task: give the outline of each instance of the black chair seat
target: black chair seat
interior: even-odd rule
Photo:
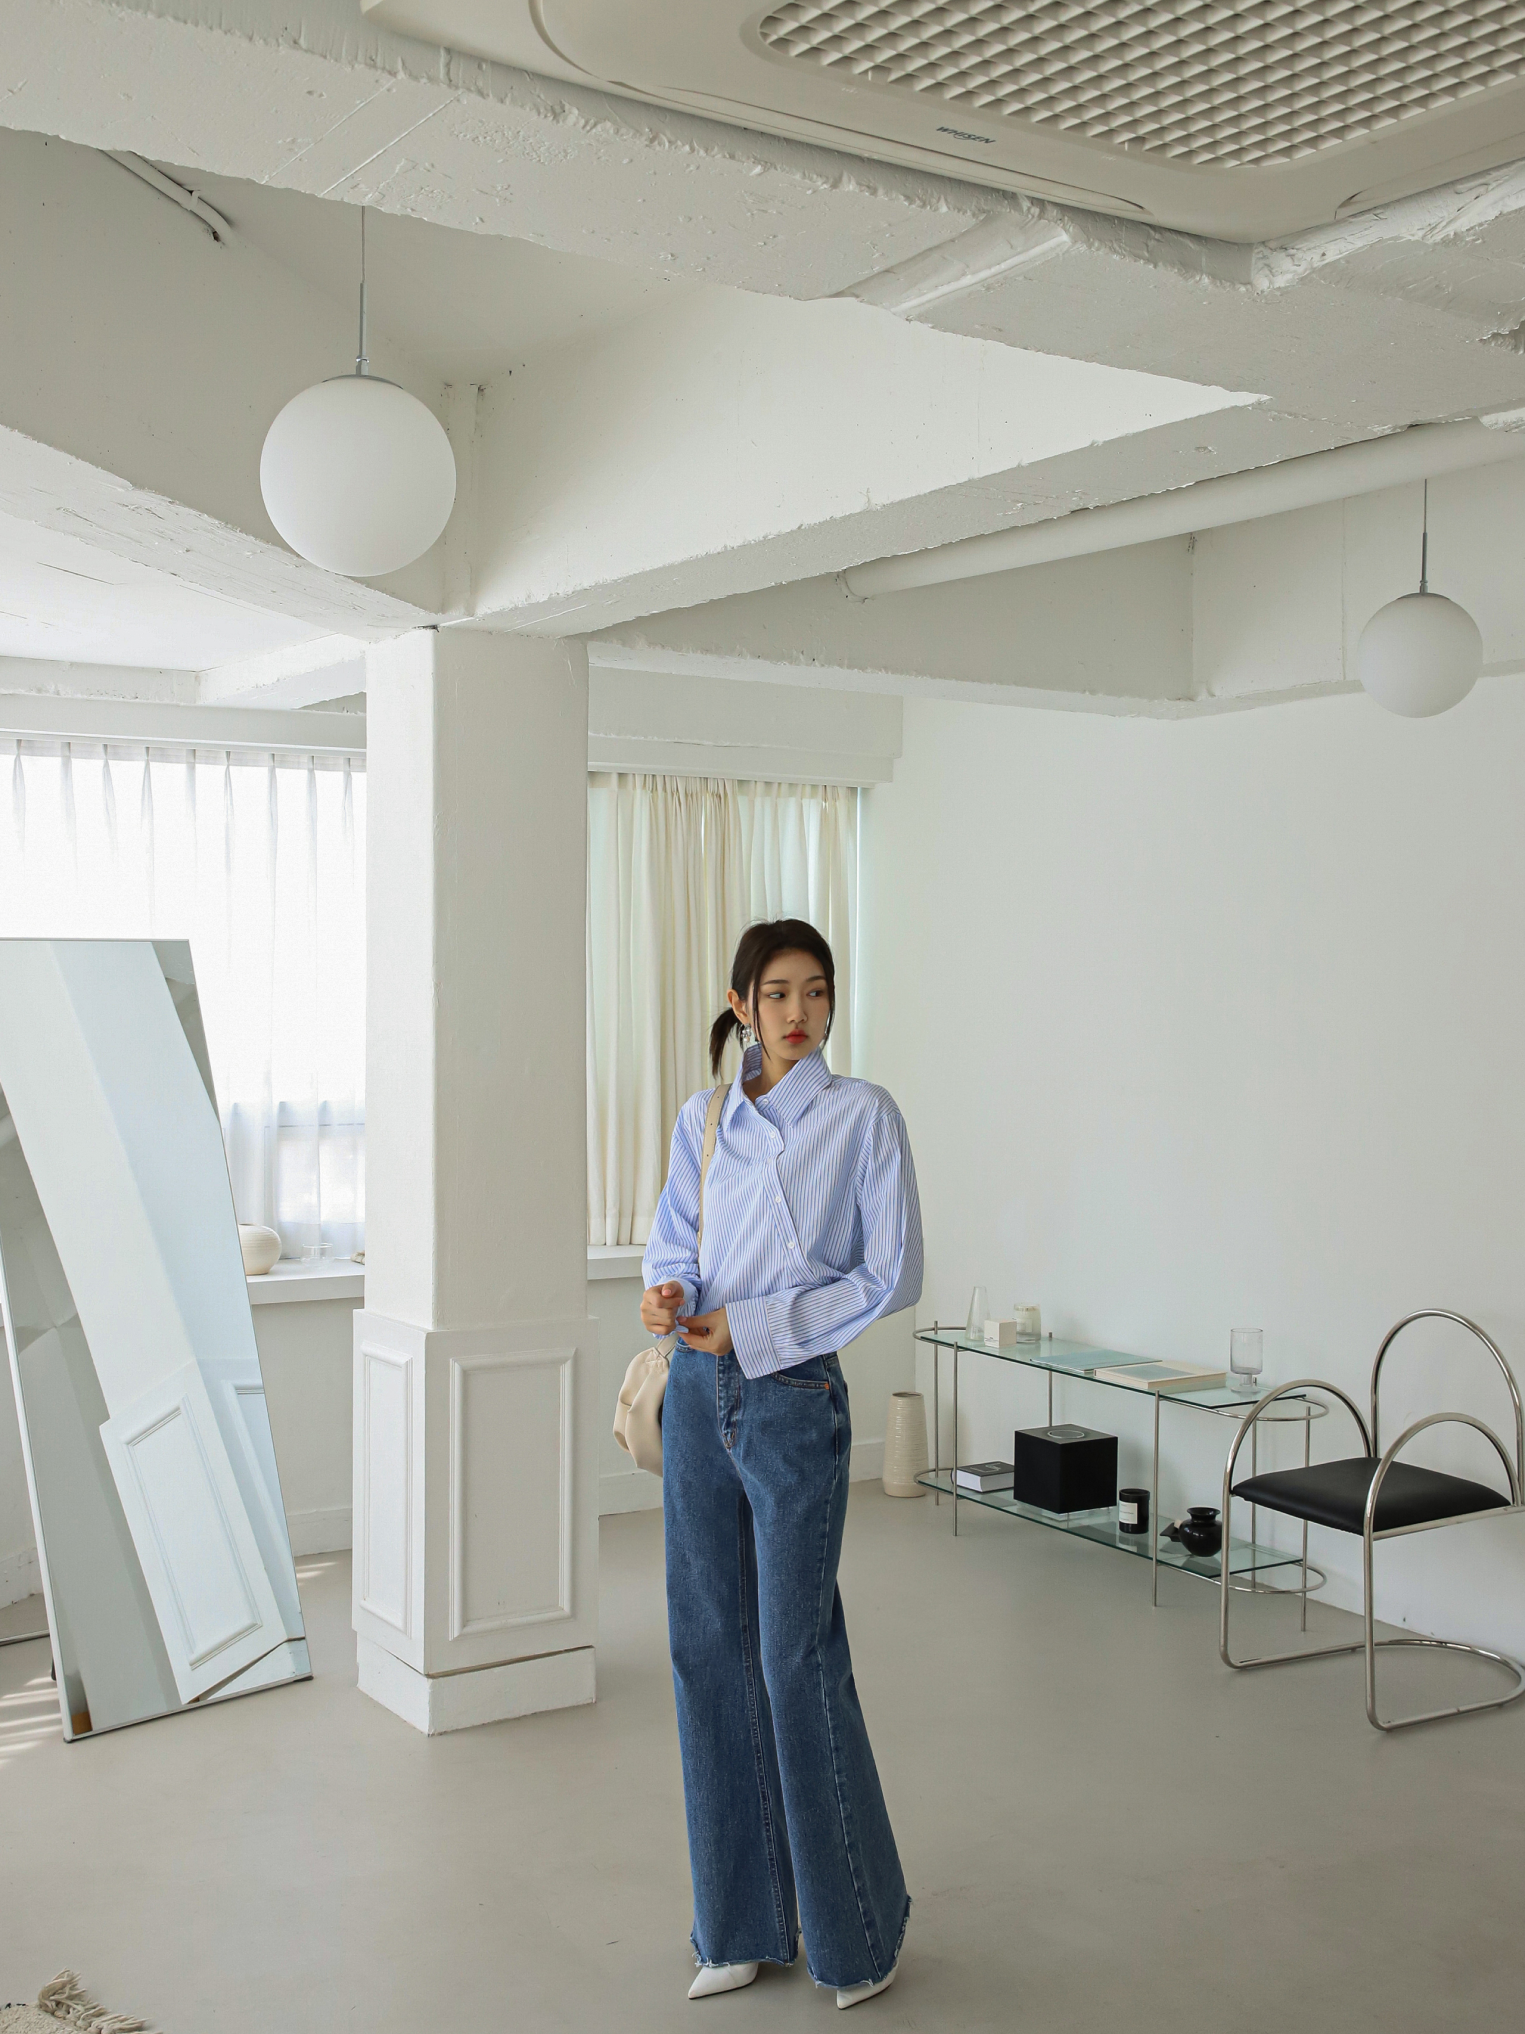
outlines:
[[[1339,1460],[1284,1471],[1259,1474],[1234,1485],[1233,1494],[1244,1501],[1338,1531],[1362,1534],[1366,1502],[1379,1462],[1375,1457]],[[1509,1497],[1479,1483],[1400,1461],[1393,1464],[1383,1482],[1374,1520],[1374,1531],[1381,1532],[1508,1506]]]

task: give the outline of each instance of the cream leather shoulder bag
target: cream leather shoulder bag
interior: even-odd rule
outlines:
[[[614,1437],[632,1457],[637,1467],[661,1476],[663,1468],[661,1421],[671,1357],[679,1337],[675,1334],[633,1357],[619,1394],[614,1421]],[[703,1238],[705,1182],[717,1139],[719,1121],[729,1083],[723,1083],[712,1092],[707,1113],[701,1159],[696,1254]]]

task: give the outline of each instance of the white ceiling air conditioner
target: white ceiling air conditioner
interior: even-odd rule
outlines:
[[[1025,6],[990,0],[617,0],[361,0],[373,19],[424,40],[772,133],[1235,241],[1277,237],[1525,155],[1525,6],[1510,0],[1383,0],[1257,0],[1235,7],[1212,0],[1043,0]]]

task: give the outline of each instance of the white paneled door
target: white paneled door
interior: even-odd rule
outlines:
[[[193,1363],[171,1374],[107,1420],[99,1429],[182,1701],[191,1702],[209,1693],[286,1641],[284,1624],[205,1385]]]

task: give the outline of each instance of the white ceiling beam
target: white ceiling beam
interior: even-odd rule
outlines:
[[[1416,586],[1420,567],[1421,485],[1415,478],[1402,484],[1152,542],[1041,563],[1019,571],[914,587],[858,602],[830,577],[626,623],[588,640],[594,670],[664,671],[723,678],[1094,711],[1180,714],[1227,710],[1352,690],[1360,632],[1375,611]],[[1525,457],[1443,473],[1429,484],[1430,584],[1472,613],[1483,636],[1485,673],[1502,676],[1525,667],[1525,583],[1517,567],[1525,514]]]
[[[588,656],[593,669],[666,670],[696,676],[1002,704],[1063,705],[1089,711],[1120,712],[1189,705],[1195,691],[1192,655],[1192,567],[1187,543],[1179,540],[1100,557],[1061,562],[1011,579],[931,588],[861,604],[848,598],[835,578],[822,578],[637,621],[589,639]]]
[[[947,332],[1218,385],[1256,388],[1284,415],[1328,422],[1327,443],[1341,443],[1365,433],[1518,405],[1525,382],[1519,351],[1484,343],[1520,319],[1518,255],[1508,249],[1516,224],[1507,218],[1458,245],[1370,248],[1294,287],[1265,292],[1163,259],[1150,264],[1102,230],[1074,228],[1073,246],[1053,260],[1001,273],[930,303],[914,321]],[[1125,243],[1119,222],[1099,222]]]
[[[137,703],[191,705],[196,701],[197,675],[193,670],[116,665],[0,655],[0,694],[22,694],[42,698],[127,701]]]
[[[1519,350],[1477,343],[1511,332],[1519,323],[1518,221],[1525,206],[1525,166],[1513,165],[1261,248],[1234,245],[1020,198],[937,248],[862,277],[845,292],[936,329],[1211,383],[1257,388],[1289,415],[1325,418],[1337,426],[1328,443],[1346,442],[1361,432],[1507,407],[1521,398]]]
[[[596,517],[570,491],[559,501],[549,491],[542,509],[500,554],[501,570],[482,577],[482,603],[499,608],[505,625],[572,629],[591,636],[595,653],[610,631],[691,647],[680,610],[702,627],[718,602],[754,597],[766,602],[778,662],[852,662],[823,648],[814,604],[805,620],[786,589],[827,578],[833,611],[851,606],[828,576],[852,565],[871,548],[877,556],[913,548],[934,533],[950,541],[1020,519],[1045,520],[1149,488],[1184,486],[1197,478],[1318,448],[1332,426],[1247,405],[1158,426],[957,481],[946,467],[942,481],[895,497],[889,487],[866,485],[857,503],[822,491],[811,514],[803,489],[813,448],[808,428],[770,448],[794,446],[793,515],[779,513],[778,497],[759,499],[736,486],[736,473],[749,457],[747,439],[767,445],[768,421],[713,449],[697,440],[662,443],[654,424],[648,465],[642,440],[610,435]],[[647,567],[639,552],[660,536],[670,562]],[[740,518],[772,509],[783,528],[747,527]],[[680,542],[655,521],[671,512],[685,519]],[[957,657],[957,617],[952,640],[945,629],[934,654]],[[922,457],[939,450],[931,422],[919,435]],[[683,455],[669,485],[659,462],[675,450]],[[897,645],[885,643],[885,668],[896,669]],[[980,440],[985,456],[1001,457],[989,435]],[[876,390],[865,378],[858,393],[871,405]],[[628,515],[612,512],[623,499],[632,504]],[[835,424],[851,423],[852,412],[844,407]],[[520,461],[521,485],[532,486]],[[610,551],[611,534],[625,554]]]
[[[1253,287],[1264,291],[1284,288],[1381,245],[1402,242],[1436,243],[1477,235],[1480,230],[1525,210],[1525,163],[1518,162],[1472,175],[1255,248],[1251,265]]]
[[[946,677],[918,670],[872,669],[823,663],[808,670],[799,663],[772,662],[764,657],[707,652],[643,651],[590,645],[590,669],[675,670],[694,676],[753,684],[798,687],[812,673],[823,686],[869,694],[1031,710],[1075,712],[1106,716],[1178,720],[1360,691],[1355,680],[1317,680],[1212,693],[1152,693],[1110,689],[1105,682],[1069,686]],[[1484,666],[1490,676],[1525,669],[1525,658]],[[886,778],[844,777],[839,781],[887,781],[894,774],[891,760]],[[1121,661],[1112,668],[1114,677],[1128,669]],[[641,767],[632,761],[606,767]]]
[[[380,638],[437,620],[436,614],[372,585],[326,573],[279,546],[264,542],[180,502],[138,486],[54,447],[0,426],[0,512],[90,543],[109,554],[249,608],[288,616],[326,631]]]
[[[859,599],[990,575],[1231,525],[1379,491],[1406,482],[1525,457],[1525,432],[1469,421],[1423,426],[1143,497],[851,568],[843,576],[844,590]]]
[[[708,676],[589,667],[590,767],[773,779],[777,781],[867,784],[889,781],[904,741],[900,698],[861,691],[836,692],[819,685],[711,683]]]
[[[740,744],[707,744],[646,737],[589,736],[589,769],[803,783],[827,783],[866,786],[893,780],[894,756],[863,753],[848,755],[780,747]]]
[[[1019,515],[1055,498],[1077,506],[1100,474],[1109,493],[1184,460],[1183,478],[1212,470],[1224,447],[1239,447],[1305,445],[1297,420],[1268,419],[1254,394],[1128,374],[1004,347],[970,346],[846,301],[799,304],[719,293],[685,300],[608,337],[532,362],[484,399],[478,461],[479,536],[474,566],[476,613],[516,628],[584,633],[637,616],[809,576],[897,546],[897,532],[988,530],[1002,502]]]
[[[284,712],[210,708],[159,701],[88,699],[0,694],[0,739],[47,739],[116,744],[363,756],[366,748],[366,716],[358,713]]]
[[[590,669],[645,671],[670,670],[684,675],[753,684],[798,687],[812,679],[831,689],[900,698],[927,698],[960,703],[1157,718],[1180,718],[1202,709],[1221,710],[1237,702],[1199,702],[1189,697],[1161,697],[990,680],[952,678],[915,670],[774,661],[765,656],[651,648],[647,650],[589,643]]]
[[[385,32],[341,0],[249,3],[198,21],[144,5],[91,0],[8,0],[0,70],[0,121],[174,164],[367,203],[472,231],[502,234],[669,274],[798,296],[829,295],[870,270],[896,262],[1001,208],[1002,195],[793,143],[452,54]]]
[[[238,660],[201,671],[197,681],[197,703],[210,707],[252,706],[298,709],[365,691],[365,641],[350,636],[326,636],[302,644]]]

